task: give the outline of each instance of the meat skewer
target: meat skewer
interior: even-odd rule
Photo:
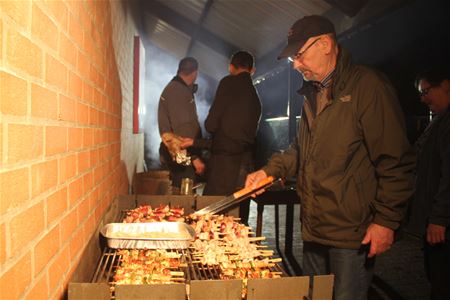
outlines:
[[[125,223],[132,222],[177,221],[181,220],[185,221],[193,227],[196,233],[196,240],[190,245],[191,258],[188,263],[203,265],[201,268],[213,268],[220,279],[243,279],[243,295],[245,297],[247,278],[279,278],[283,272],[277,272],[273,270],[277,263],[281,262],[281,258],[268,258],[274,255],[272,250],[264,250],[268,246],[257,244],[266,237],[255,237],[251,227],[237,222],[241,219],[229,216],[208,214],[184,216],[184,209],[165,205],[154,208],[148,205],[144,205],[132,210],[126,211]],[[185,273],[180,268],[188,266],[181,253],[157,249],[159,250],[117,250],[120,258],[114,277],[114,284],[145,284],[186,282]]]

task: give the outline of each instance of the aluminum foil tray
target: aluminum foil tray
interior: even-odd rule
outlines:
[[[115,249],[185,249],[189,247],[190,241],[194,240],[195,235],[195,231],[190,225],[180,222],[153,222],[151,223],[111,223],[104,226],[100,232],[107,240],[108,247]]]

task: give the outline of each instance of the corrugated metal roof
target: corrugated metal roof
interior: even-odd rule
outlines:
[[[149,40],[151,40],[152,44],[167,52],[171,53],[175,57],[179,59],[186,56],[191,39],[192,38],[169,24],[153,16],[149,15],[147,17],[147,31]],[[199,71],[217,79],[222,77],[227,74],[229,58],[209,47],[205,44],[200,42],[193,43],[193,45],[189,55],[195,57],[199,63]]]
[[[277,45],[284,41],[289,27],[299,18],[307,14],[322,14],[331,7],[323,1],[286,1],[261,0],[259,1],[215,1],[203,25],[215,34],[229,42],[239,46],[241,48],[249,50],[257,57],[265,55]]]
[[[162,20],[151,15],[147,15],[147,36],[152,43],[160,48],[172,53],[176,57],[180,58],[185,56],[191,39],[190,37],[174,27]]]
[[[230,55],[236,50],[244,49],[253,53],[257,60],[262,59],[274,61],[269,68],[276,68],[279,64],[275,58],[277,53],[286,41],[286,36],[290,27],[295,21],[304,16],[313,14],[326,15],[334,22],[338,33],[348,29],[361,21],[358,17],[349,17],[336,7],[345,7],[351,11],[358,11],[364,6],[364,17],[368,17],[374,11],[392,7],[406,0],[363,0],[359,1],[339,0],[138,0],[139,6],[139,14],[146,14],[142,20],[143,30],[151,43],[168,52],[173,53],[177,60],[188,55],[196,57],[201,62],[201,69],[214,78],[221,79],[217,75],[222,68],[223,63],[227,64]]]
[[[163,4],[179,14],[184,16],[190,20],[196,23],[198,22],[204,8],[208,0],[163,0]]]
[[[196,42],[193,47],[190,55],[191,55],[197,59],[199,63],[199,68],[200,72],[207,74],[212,77],[219,79],[228,74],[228,70],[229,58],[213,50],[203,43]]]

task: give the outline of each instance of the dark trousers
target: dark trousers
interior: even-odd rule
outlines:
[[[177,165],[174,167],[169,167],[170,174],[170,178],[172,182],[172,186],[179,188],[180,188],[181,184],[181,179],[185,178],[189,178],[193,180],[193,182],[196,182],[196,180],[195,170],[192,165],[188,166],[183,166]]]
[[[253,163],[249,162],[251,163],[245,163],[240,166],[239,174],[236,186],[236,191],[245,187],[245,183],[247,175],[253,171],[254,167]],[[239,212],[240,222],[244,224],[248,225],[249,212],[250,208],[250,199],[246,199],[241,202],[239,208]]]
[[[254,166],[253,162],[250,158],[250,153],[244,153],[246,154],[234,155],[220,155],[212,154],[209,162],[206,186],[203,195],[216,195],[227,196],[243,188],[245,185],[246,176],[254,170]],[[247,224],[248,222],[249,210],[250,202],[248,198],[239,205],[239,215],[242,223]]]
[[[331,274],[335,274],[334,285],[334,295],[333,299],[338,300],[362,300],[367,299],[368,290],[372,279],[375,258],[367,258],[368,249],[364,248],[358,250],[352,249],[343,249],[326,246],[311,242],[303,242],[303,275],[311,276]]]
[[[447,240],[443,243],[432,246],[425,241],[424,244],[424,250],[425,268],[431,287],[431,299],[436,300],[450,300],[450,240]]]

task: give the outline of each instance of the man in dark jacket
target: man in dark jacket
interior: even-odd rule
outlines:
[[[210,148],[211,156],[208,163],[204,195],[228,195],[244,187],[246,176],[254,170],[254,149],[256,134],[261,114],[261,104],[251,77],[255,70],[253,55],[246,51],[238,51],[232,55],[229,66],[230,74],[221,80],[217,89],[214,100],[205,121],[205,129],[213,135],[210,143],[204,140],[186,140],[185,147],[190,146],[194,143],[194,147],[201,148]],[[249,201],[240,204],[240,218],[243,223],[247,223],[249,211]]]
[[[431,286],[431,299],[450,299],[450,173],[450,74],[448,70],[435,68],[418,75],[415,85],[419,92],[422,102],[426,104],[435,115],[431,122],[417,141],[415,145],[418,157],[416,171],[416,189],[411,211],[410,224],[410,229],[424,236],[424,249],[425,267]]]
[[[161,136],[165,133],[172,133],[180,136],[192,138],[201,138],[201,129],[198,120],[197,111],[194,97],[195,87],[195,83],[198,73],[198,64],[195,58],[187,57],[182,59],[179,63],[177,74],[168,84],[164,89],[160,97],[158,109],[158,119],[159,131]],[[195,179],[195,173],[199,174],[203,173],[205,166],[196,152],[190,152],[192,165],[183,165],[173,161],[172,157],[165,145],[161,142],[160,149],[160,154],[161,162],[168,167],[173,186],[180,188],[181,178],[188,178]]]
[[[389,249],[393,241],[394,233],[403,217],[405,205],[413,190],[414,155],[406,138],[404,119],[395,93],[390,83],[380,74],[366,67],[353,65],[349,54],[336,43],[334,26],[329,20],[320,16],[307,16],[297,21],[289,31],[288,44],[279,58],[290,57],[293,67],[303,75],[303,85],[300,92],[305,98],[297,139],[285,153],[273,155],[265,167],[247,177],[246,186],[254,185],[269,175],[286,178],[297,175],[297,190],[301,203],[301,222],[303,245],[303,271],[305,275],[335,274],[334,299],[366,299],[373,272],[374,257]]]
[[[245,51],[238,51],[232,57],[229,66],[230,75],[223,78],[220,82],[212,105],[205,121],[205,129],[212,134],[212,140],[211,155],[208,166],[206,186],[204,191],[204,195],[229,195],[244,186],[246,176],[254,170],[253,163],[255,138],[261,114],[261,104],[256,90],[253,84],[251,76],[255,72],[253,55]],[[249,211],[249,201],[240,204],[240,218],[243,223],[247,223]]]

